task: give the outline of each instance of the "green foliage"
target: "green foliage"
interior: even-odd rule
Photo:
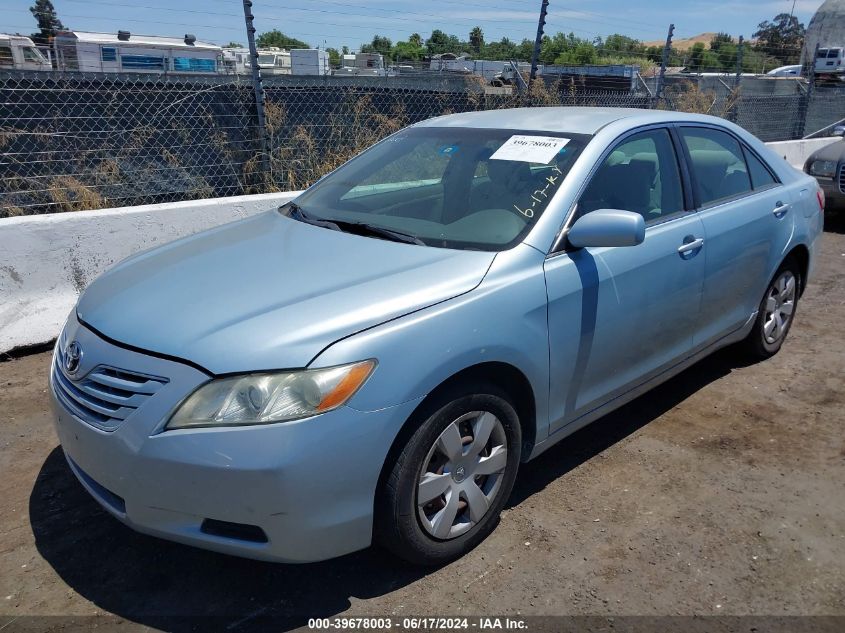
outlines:
[[[418,61],[422,59],[426,52],[419,42],[413,41],[409,37],[409,41],[403,41],[397,42],[392,51],[392,56],[395,61]]]
[[[765,21],[760,23],[757,30],[753,35],[757,40],[756,49],[761,52],[766,53],[780,60],[783,65],[798,64],[805,33],[804,25],[795,17],[789,14],[782,13],[775,16],[774,21]]]
[[[361,46],[360,51],[366,53],[378,53],[383,55],[387,59],[391,59],[393,46],[391,39],[385,36],[375,35],[370,44],[365,44]]]
[[[469,35],[469,48],[471,53],[480,58],[484,48],[484,36],[481,27],[477,26],[472,29]]]
[[[453,35],[448,35],[439,29],[435,29],[425,43],[427,50],[430,55],[434,55],[446,53],[453,53],[458,54],[462,52],[463,45],[457,37]]]
[[[340,56],[340,52],[335,48],[328,47],[330,48],[325,49],[329,56],[329,63],[333,66],[339,66],[341,61]]]
[[[64,30],[64,26],[58,17],[51,0],[35,0],[34,5],[29,9],[36,20],[39,32],[31,34],[31,38],[36,44],[43,45],[49,45],[52,37],[54,37],[58,31]]]
[[[256,43],[259,48],[266,48],[275,47],[289,49],[295,49],[312,48],[308,43],[286,35],[276,29],[260,34],[256,39]]]
[[[244,46],[240,43],[232,41],[229,42],[229,43],[224,46],[224,48],[244,48]]]

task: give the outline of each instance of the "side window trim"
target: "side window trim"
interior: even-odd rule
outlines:
[[[677,124],[672,124],[668,127],[673,147],[674,145],[675,155],[681,177],[682,190],[685,210],[689,212],[697,209],[694,185],[694,180],[691,173],[690,166],[690,160],[686,150],[686,146],[680,135]]]

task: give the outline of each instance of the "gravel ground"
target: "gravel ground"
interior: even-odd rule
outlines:
[[[18,616],[101,616],[77,621],[81,629],[97,624],[128,631],[141,625],[170,630],[202,630],[190,616],[216,616],[223,629],[236,630],[272,617],[278,630],[306,625],[308,617],[372,615],[481,615],[485,614],[639,616],[698,615],[845,615],[845,340],[845,237],[841,224],[826,232],[816,278],[803,298],[795,325],[782,352],[768,362],[747,366],[728,349],[700,363],[663,386],[588,427],[524,467],[500,524],[488,540],[461,560],[435,571],[409,568],[374,549],[324,563],[301,566],[267,564],[210,553],[134,533],[104,513],[74,479],[64,461],[51,424],[47,392],[48,352],[0,363],[0,483],[4,512],[0,513],[0,629],[73,629],[66,620]]]

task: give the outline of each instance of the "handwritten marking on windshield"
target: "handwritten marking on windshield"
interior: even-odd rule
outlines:
[[[543,180],[547,183],[542,189],[537,189],[532,192],[530,196],[532,203],[524,208],[520,208],[517,204],[513,204],[514,209],[527,218],[534,218],[534,209],[537,204],[541,203],[549,198],[549,187],[555,189],[558,182],[563,180],[563,174],[557,165],[553,165],[552,169],[558,176],[550,175]]]

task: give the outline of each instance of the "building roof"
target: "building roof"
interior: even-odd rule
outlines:
[[[118,39],[118,33],[107,33],[75,31],[63,31],[57,34],[57,38],[74,38],[81,42],[101,44],[152,46],[213,50],[222,50],[215,44],[198,40],[191,44],[187,44],[183,38],[136,34],[132,33],[127,40]]]

